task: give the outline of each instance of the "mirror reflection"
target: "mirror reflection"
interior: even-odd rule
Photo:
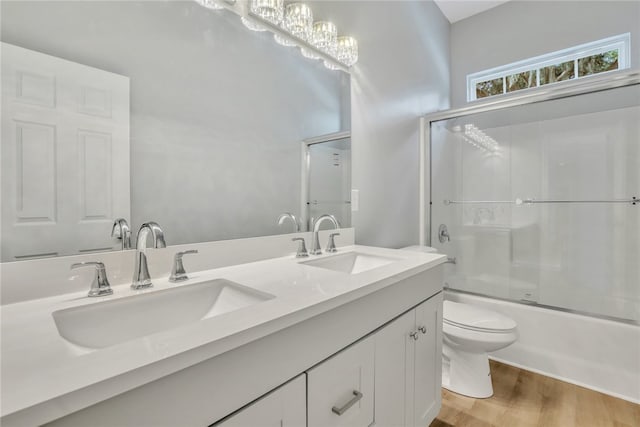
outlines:
[[[317,218],[324,214],[332,215],[341,226],[349,225],[351,221],[351,203],[350,199],[351,185],[351,140],[348,131],[316,138],[305,142],[307,161],[307,175],[305,203],[303,219],[306,219],[307,229],[311,228]]]
[[[163,227],[168,245],[294,232],[291,221],[279,224],[280,215],[287,212],[297,217],[301,230],[306,230],[311,217],[326,213],[336,216],[343,227],[350,226],[350,151],[346,144],[318,146],[312,150],[308,200],[303,199],[304,140],[349,129],[349,76],[345,72],[328,70],[318,61],[311,61],[274,42],[269,34],[248,31],[233,13],[206,9],[193,2],[29,1],[3,1],[1,19],[2,67],[2,262],[127,248],[142,223],[153,220]]]

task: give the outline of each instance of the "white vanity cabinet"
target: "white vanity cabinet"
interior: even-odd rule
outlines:
[[[370,336],[340,352],[307,372],[308,390],[308,427],[332,427],[336,426],[367,427],[373,423],[374,415],[374,337]]]
[[[327,427],[338,426],[371,427],[427,426],[440,409],[442,316],[442,267],[438,266],[398,280],[376,291],[273,333],[166,376],[54,420],[50,425],[107,427],[118,426],[204,426],[212,424],[217,427]],[[21,422],[6,425],[27,425]]]
[[[215,427],[249,427],[253,426],[272,427],[298,427],[306,425],[306,388],[305,375],[303,374],[275,390],[271,392],[227,418],[213,425]]]
[[[419,427],[426,426],[437,414],[440,408],[441,394],[441,359],[442,334],[441,330],[442,320],[442,294],[440,293],[399,317],[375,333],[375,418],[376,426],[402,426]]]
[[[402,426],[409,427],[426,427],[440,410],[441,394],[442,293],[439,293],[394,320],[369,336],[335,355],[307,372],[308,390],[308,427],[330,427],[343,426],[366,427],[373,425],[380,427]]]

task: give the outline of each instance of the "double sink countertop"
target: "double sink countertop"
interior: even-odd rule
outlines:
[[[355,300],[445,262],[445,255],[361,246],[340,247],[339,252],[300,259],[289,256],[190,273],[187,281],[171,284],[166,277],[154,280],[153,288],[140,291],[131,290],[128,283],[113,286],[114,295],[89,299],[84,291],[6,305],[0,308],[2,341],[1,365],[2,421],[23,421],[29,424],[39,424],[86,407],[201,362]],[[220,310],[220,314],[203,311],[203,320],[188,320],[179,326],[114,343],[110,342],[101,348],[80,347],[61,337],[53,313],[75,312],[77,308],[114,301],[134,296],[141,308],[145,297],[137,296],[190,286],[208,281],[225,284],[231,281],[231,289],[245,289],[257,298],[232,311]],[[352,272],[347,272],[355,254],[363,255]],[[151,322],[142,309],[135,322]],[[336,267],[344,271],[335,271],[322,264]],[[388,261],[376,265],[375,259]]]

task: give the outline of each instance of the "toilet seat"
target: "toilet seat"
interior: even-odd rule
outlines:
[[[517,327],[516,322],[509,318],[499,313],[489,310],[467,304],[458,303],[451,301],[444,301],[443,312],[443,320],[445,324],[456,327],[473,331],[492,333],[506,333],[513,332]]]

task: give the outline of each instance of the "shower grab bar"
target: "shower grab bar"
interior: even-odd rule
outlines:
[[[525,199],[516,199],[515,204],[534,204],[557,203],[629,203],[633,205],[640,203],[640,199],[633,197],[629,199],[622,199],[600,200],[547,200]]]
[[[465,201],[449,200],[445,200],[442,202],[446,205],[453,204],[512,204],[516,202],[510,200],[504,201]]]
[[[351,200],[312,200],[305,203],[308,205],[329,204],[351,204]]]
[[[579,203],[622,203],[635,205],[640,203],[640,199],[635,196],[629,199],[594,200],[549,200],[525,199],[517,199],[514,201],[489,201],[445,200],[442,202],[446,205],[455,204],[514,204],[518,205],[537,204],[547,204],[560,203],[564,204]]]

